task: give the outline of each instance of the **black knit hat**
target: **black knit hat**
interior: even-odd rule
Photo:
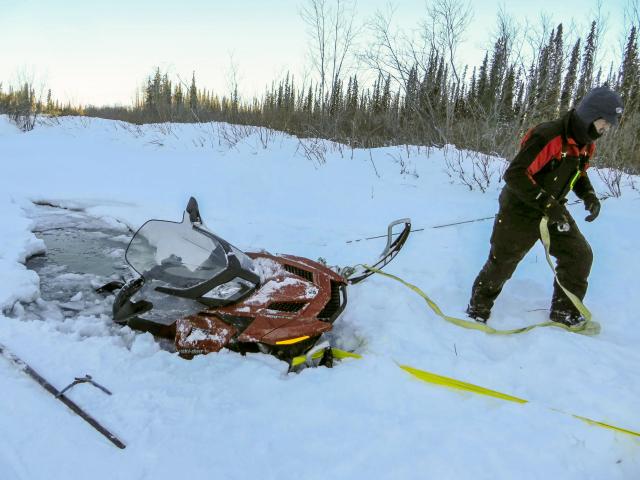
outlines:
[[[620,95],[609,88],[604,86],[594,88],[587,93],[576,107],[576,113],[585,124],[589,125],[597,119],[603,118],[613,126],[617,126],[623,111],[623,104]]]

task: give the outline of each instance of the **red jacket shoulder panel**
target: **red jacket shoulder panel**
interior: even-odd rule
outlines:
[[[562,151],[563,144],[562,137],[559,135],[550,140],[538,154],[527,169],[527,173],[532,176],[539,172],[542,168],[554,158],[560,158]]]

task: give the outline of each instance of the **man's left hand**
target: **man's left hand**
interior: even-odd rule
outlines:
[[[594,192],[588,192],[583,199],[584,204],[585,208],[590,214],[585,217],[586,222],[591,222],[597,218],[600,212],[601,204],[598,198]]]

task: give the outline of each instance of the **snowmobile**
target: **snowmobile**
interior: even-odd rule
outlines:
[[[347,274],[334,271],[322,263],[298,256],[242,251],[208,229],[203,223],[196,200],[191,197],[181,221],[148,220],[133,236],[126,250],[125,259],[138,276],[119,286],[113,305],[113,318],[116,323],[172,340],[179,355],[186,358],[218,351],[225,348],[240,352],[261,352],[271,354],[290,363],[294,357],[309,354],[324,333],[331,330],[333,324],[344,310],[347,302],[347,286],[362,281],[374,272],[368,267],[358,267]],[[380,257],[371,267],[378,269],[383,267],[395,257],[407,240],[411,227],[410,219],[402,219],[391,223],[387,231],[387,243]],[[392,232],[397,225],[403,228],[399,233]],[[322,358],[329,365],[331,358]]]

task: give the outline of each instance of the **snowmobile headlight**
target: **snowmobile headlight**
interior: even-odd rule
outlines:
[[[252,284],[244,279],[237,278],[233,280],[217,286],[208,292],[201,296],[204,298],[208,298],[212,299],[223,300],[228,299],[238,293],[242,290],[252,286]]]
[[[239,283],[235,282],[228,282],[218,286],[203,295],[204,298],[209,298],[224,299],[229,297],[239,292],[242,287]]]
[[[302,337],[298,337],[285,340],[277,341],[276,344],[279,345],[289,345],[297,343],[307,339],[311,337],[307,336],[300,336]]]

